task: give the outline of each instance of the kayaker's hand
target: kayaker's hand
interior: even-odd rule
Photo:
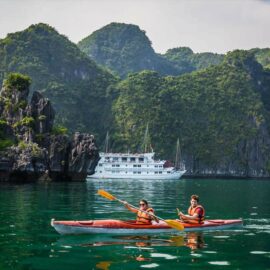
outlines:
[[[179,212],[179,217],[182,218],[186,216],[180,211]]]

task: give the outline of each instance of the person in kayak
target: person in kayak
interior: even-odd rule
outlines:
[[[154,216],[150,214],[154,214],[154,212],[153,208],[150,208],[147,201],[143,199],[139,201],[139,208],[140,210],[135,209],[130,206],[129,205],[126,201],[125,204],[124,204],[126,208],[132,212],[137,214],[136,223],[137,224],[145,224],[149,225],[153,223],[151,222],[154,221],[159,222],[159,220]]]
[[[188,214],[184,214],[178,209],[177,208],[178,214],[178,215],[181,221],[187,223],[202,224],[204,220],[205,215],[205,211],[202,205],[199,205],[199,196],[197,195],[192,195],[191,197],[190,204],[191,204],[188,210]]]

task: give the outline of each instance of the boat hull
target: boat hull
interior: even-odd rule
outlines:
[[[179,232],[179,231],[168,226],[165,222],[161,221],[157,223],[150,225],[146,225],[136,224],[135,221],[113,220],[100,220],[78,221],[58,221],[52,220],[51,224],[59,234],[128,234],[126,235],[134,234],[148,234],[171,233]],[[220,230],[243,227],[243,222],[240,218],[235,220],[208,220],[201,224],[195,224],[181,223],[184,225],[185,231],[191,231]]]
[[[181,178],[182,176],[186,171],[178,171],[180,172],[173,173],[169,175],[150,175],[144,174],[134,175],[116,174],[97,174],[89,175],[88,174],[87,179],[91,180],[92,179],[134,179],[153,180],[176,180]]]

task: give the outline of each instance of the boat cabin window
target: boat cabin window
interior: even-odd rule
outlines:
[[[144,162],[144,158],[139,158],[139,162]]]
[[[100,163],[99,166],[100,167],[102,167],[104,165]]]
[[[127,157],[122,157],[122,162],[127,162]]]
[[[135,162],[136,158],[135,157],[131,157],[130,160],[130,162]]]
[[[109,161],[111,159],[109,157],[105,157],[105,161]]]
[[[113,157],[113,161],[118,161],[118,157]]]

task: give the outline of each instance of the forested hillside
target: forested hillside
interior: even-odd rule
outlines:
[[[115,78],[109,73],[99,67],[83,53],[79,50],[77,46],[68,40],[65,36],[61,35],[53,28],[45,24],[39,24],[31,26],[25,30],[20,32],[10,34],[4,39],[0,40],[0,84],[2,84],[3,78],[10,72],[19,72],[27,75],[32,78],[32,85],[31,89],[40,90],[44,95],[50,99],[57,113],[56,123],[67,126],[70,132],[77,130],[82,131],[91,131],[97,134],[101,133],[109,127],[110,123],[110,118],[111,100],[108,94],[108,90],[111,84],[115,82]]]
[[[194,53],[189,47],[181,47],[168,50],[165,55],[157,54],[151,46],[151,42],[144,31],[135,25],[120,23],[112,23],[96,31],[78,43],[79,48],[88,55],[88,56],[99,64],[109,69],[122,78],[126,77],[129,72],[136,72],[144,70],[149,70],[156,71],[162,75],[178,75],[196,70],[205,68],[211,65],[218,65],[222,60],[225,55],[221,55],[212,53]]]
[[[155,72],[143,72],[131,75],[125,80],[119,83],[120,96],[114,105],[114,111],[117,131],[115,136],[119,149],[124,150],[125,147],[131,147],[134,151],[140,148],[140,142],[146,125],[148,122],[154,148],[161,155],[173,158],[175,143],[179,136],[184,156],[189,168],[193,173],[205,171],[215,173],[219,170],[226,174],[249,175],[253,169],[258,173],[264,170],[265,174],[269,168],[269,106],[270,102],[269,95],[264,94],[270,92],[270,73],[265,71],[255,60],[251,52],[236,51],[227,55],[221,64],[207,69],[176,77],[161,77]]]
[[[179,72],[179,74],[191,72],[191,71],[203,69],[208,67],[212,65],[217,65],[221,63],[224,57],[224,55],[220,54],[216,54],[208,52],[202,53],[194,53],[190,48],[186,47],[178,47],[180,48],[169,49],[164,56],[167,59],[172,63]]]
[[[145,32],[141,30],[138,26],[130,24],[118,23],[112,23],[96,31],[78,43],[78,47],[92,59],[101,65],[111,70],[116,74],[123,78],[129,73],[145,70],[151,70],[156,71],[163,75],[174,75],[179,74],[177,69],[168,61],[166,59],[155,53],[151,45],[151,41],[147,37]]]

